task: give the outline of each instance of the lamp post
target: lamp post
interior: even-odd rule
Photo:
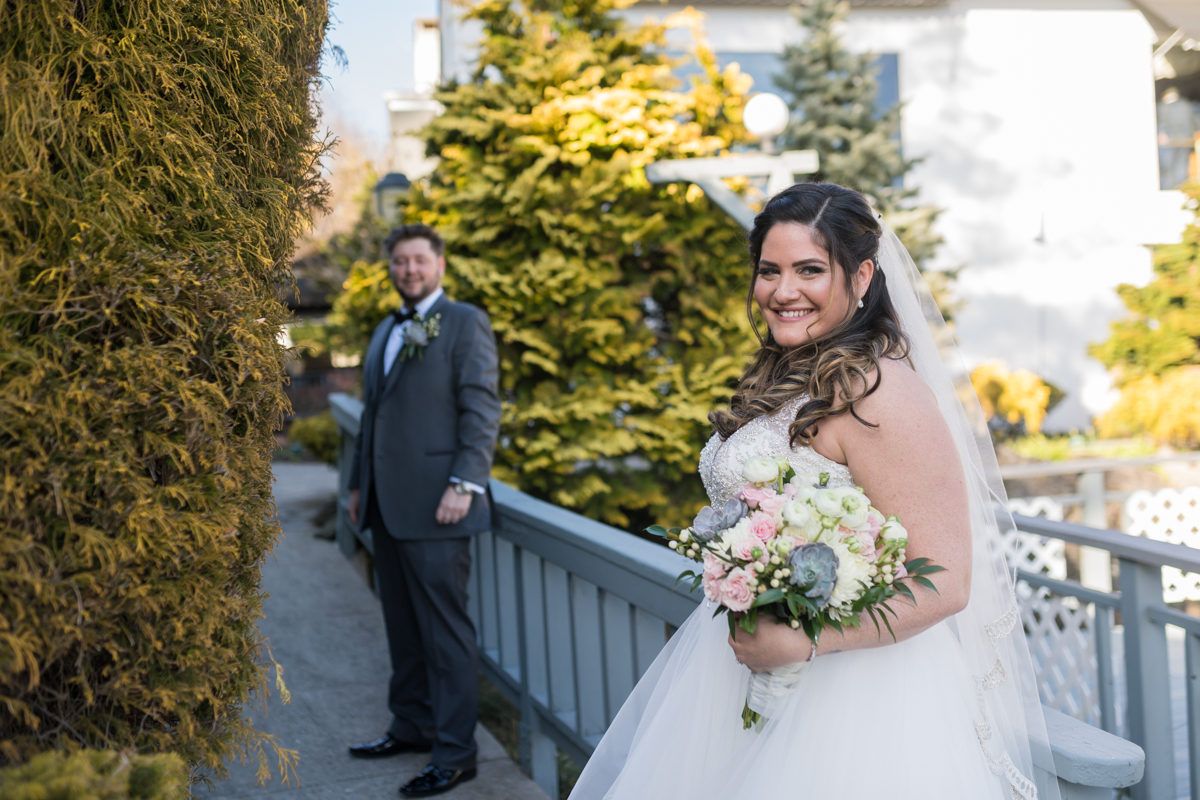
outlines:
[[[372,191],[374,196],[376,213],[390,226],[397,224],[400,218],[399,205],[400,196],[406,193],[411,183],[404,174],[393,172],[387,174],[377,182]]]
[[[795,175],[816,173],[819,168],[819,158],[816,150],[788,151],[775,154],[775,137],[785,129],[789,116],[786,104],[777,95],[762,93],[750,99],[744,110],[744,123],[749,131],[760,139],[762,151],[712,158],[678,159],[654,162],[645,167],[646,178],[652,183],[687,181],[699,186],[711,200],[748,230],[752,227],[755,212],[742,198],[723,183],[722,178],[745,176],[768,176],[768,194],[773,195],[793,184]]]
[[[743,122],[747,130],[759,139],[761,152],[774,155],[777,151],[775,138],[784,131],[790,118],[790,112],[783,99],[772,93],[759,93],[752,97],[745,106],[743,112]]]

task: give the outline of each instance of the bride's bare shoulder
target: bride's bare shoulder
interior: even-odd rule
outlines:
[[[866,435],[874,436],[896,432],[898,428],[902,429],[940,423],[942,418],[932,391],[922,378],[904,361],[887,358],[879,361],[878,368],[867,376],[866,386],[854,386],[856,393],[875,387],[854,403],[853,413],[840,414],[830,419],[830,431],[839,441]]]
[[[877,413],[887,416],[925,411],[937,412],[936,399],[926,382],[904,361],[888,358],[880,359],[877,375],[871,375],[869,381],[873,386],[878,376],[878,384],[874,391],[868,394],[854,405],[860,416],[867,412]]]

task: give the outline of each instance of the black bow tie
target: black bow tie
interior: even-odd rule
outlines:
[[[404,308],[400,308],[393,312],[393,317],[394,315],[397,324],[413,319],[415,315],[415,311],[408,310]]]

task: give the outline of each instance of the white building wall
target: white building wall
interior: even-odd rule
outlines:
[[[1012,368],[1031,368],[1063,388],[1069,396],[1047,419],[1048,430],[1083,428],[1114,399],[1104,366],[1087,356],[1088,345],[1107,337],[1109,322],[1126,313],[1114,290],[1119,283],[1145,284],[1152,276],[1146,244],[1175,241],[1191,214],[1181,210],[1182,194],[1158,191],[1155,113],[1151,56],[1153,33],[1142,15],[1125,0],[955,0],[933,9],[860,9],[852,12],[843,37],[853,50],[898,54],[904,153],[923,159],[907,180],[920,189],[919,201],[945,209],[937,228],[946,240],[935,267],[964,266],[956,291],[963,304],[955,329],[968,365],[1000,357]],[[703,6],[709,43],[717,52],[781,52],[785,44],[799,42],[804,33],[785,8]],[[443,13],[445,71],[463,72],[476,31],[450,28]],[[634,23],[650,15],[662,20],[685,6],[642,3],[622,13]],[[671,50],[685,50],[691,34],[681,28],[672,32]]]
[[[1031,368],[1065,389],[1069,397],[1047,418],[1048,429],[1084,428],[1113,401],[1108,374],[1100,363],[1087,356],[1087,344],[1107,338],[1108,324],[1126,312],[1113,289],[1122,282],[1143,284],[1151,278],[1150,255],[1144,244],[1176,240],[1189,215],[1179,210],[1183,196],[1158,190],[1154,89],[1151,70],[1152,32],[1142,15],[1122,0],[995,2],[964,0],[933,9],[864,9],[851,12],[843,38],[853,50],[898,53],[905,154],[923,159],[907,180],[920,189],[920,201],[945,209],[937,228],[946,240],[935,267],[964,266],[956,291],[963,304],[955,330],[969,365],[1000,357],[1012,368]],[[718,52],[778,52],[804,35],[787,9],[706,6],[708,43]],[[679,8],[638,6],[625,13],[635,21],[650,14],[661,19]],[[677,30],[672,48],[685,46],[688,33]]]

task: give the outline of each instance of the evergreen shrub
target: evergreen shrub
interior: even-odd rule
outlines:
[[[1191,448],[1200,447],[1200,182],[1181,187],[1188,197],[1187,207],[1197,215],[1184,231],[1180,243],[1155,247],[1153,261],[1154,279],[1142,288],[1123,283],[1116,290],[1130,311],[1128,317],[1111,324],[1109,339],[1092,347],[1090,353],[1108,366],[1122,395],[1116,404],[1096,421],[1099,434],[1108,437],[1147,435],[1161,443]]]
[[[328,16],[324,0],[192,0],[188,2],[41,0],[6,4],[0,18],[0,464],[0,760],[22,764],[41,750],[78,747],[177,752],[196,777],[222,774],[228,756],[256,757],[265,778],[268,739],[241,715],[246,703],[265,692],[264,647],[254,624],[261,613],[260,565],[279,534],[273,515],[269,458],[287,405],[283,390],[285,351],[277,339],[287,314],[276,288],[288,282],[292,244],[322,196],[312,99]]]
[[[0,769],[0,800],[185,800],[188,796],[188,771],[180,758],[175,754],[138,755],[128,752],[85,750],[68,755],[60,751],[51,751],[37,755],[24,765]]]
[[[446,110],[426,131],[428,152],[441,158],[431,178],[410,190],[408,218],[435,226],[446,239],[450,294],[487,310],[498,340],[504,408],[494,474],[524,491],[615,525],[639,528],[654,520],[676,524],[690,518],[706,500],[696,469],[700,449],[711,433],[707,413],[727,400],[756,344],[744,314],[749,272],[743,231],[694,185],[650,185],[643,168],[655,160],[719,155],[745,136],[740,119],[750,80],[733,66],[722,71],[701,40],[695,51],[701,72],[689,87],[678,84],[665,57],[664,25],[629,26],[614,12],[629,0],[481,1],[466,14],[482,26],[479,56],[469,81],[447,84],[436,96]]]
[[[336,422],[329,411],[311,417],[294,419],[290,424],[288,432],[289,441],[298,442],[312,457],[336,467],[341,444],[341,434]]]

